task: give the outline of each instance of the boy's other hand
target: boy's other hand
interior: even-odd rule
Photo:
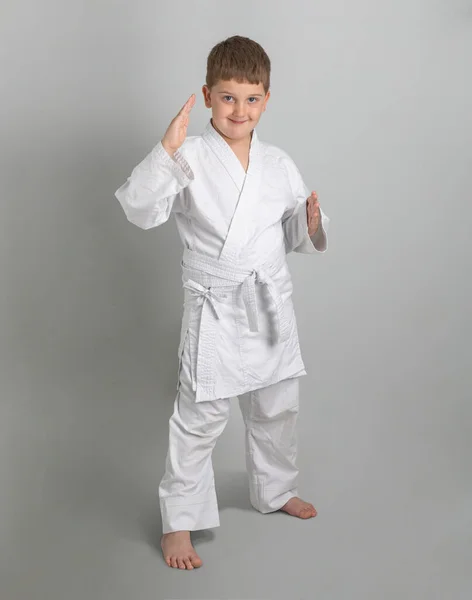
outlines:
[[[196,100],[196,95],[192,94],[180,111],[172,121],[169,126],[161,142],[166,151],[172,156],[180,147],[184,142],[186,138],[189,121],[189,115],[191,110],[195,104]]]
[[[314,235],[317,231],[321,220],[321,216],[317,194],[314,190],[306,202],[307,211],[308,233],[310,237]]]

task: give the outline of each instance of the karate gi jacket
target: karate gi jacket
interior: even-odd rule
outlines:
[[[317,233],[311,239],[308,233],[306,202],[310,193],[293,161],[286,152],[259,139],[255,129],[252,133],[247,173],[229,145],[213,126],[210,120],[202,134],[188,137],[172,158],[159,142],[137,166],[115,194],[129,222],[145,230],[162,225],[173,215],[183,244],[182,269],[184,300],[179,349],[179,374],[183,357],[188,360],[196,402],[231,397],[278,382],[283,379],[307,374],[301,354],[292,296],[293,285],[285,256],[291,251],[310,254],[326,252],[329,217],[321,210],[321,222]]]

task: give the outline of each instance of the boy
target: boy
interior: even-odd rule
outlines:
[[[280,510],[303,519],[316,516],[315,506],[298,498],[296,456],[299,377],[306,374],[299,347],[297,327],[292,301],[292,283],[286,260],[287,252],[313,253],[326,251],[328,218],[320,209],[315,191],[310,195],[296,166],[285,152],[258,139],[255,129],[270,96],[270,60],[260,45],[248,38],[235,36],[216,45],[208,55],[206,84],[202,89],[206,106],[213,114],[202,135],[186,137],[190,111],[196,102],[194,93],[173,120],[162,139],[115,193],[129,221],[144,230],[161,225],[174,215],[183,245],[182,275],[185,297],[179,351],[179,376],[173,414],[169,421],[169,444],[164,475],[158,488],[163,526],[161,546],[167,565],[186,570],[203,565],[191,543],[190,531],[220,526],[211,453],[228,420],[231,397],[238,396],[246,430],[245,445],[251,504],[263,514]]]

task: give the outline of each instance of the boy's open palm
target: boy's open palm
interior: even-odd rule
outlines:
[[[191,110],[195,104],[196,98],[195,94],[192,94],[180,111],[172,121],[169,126],[162,140],[162,144],[167,152],[172,155],[177,151],[184,142],[186,138],[189,121],[189,115]]]

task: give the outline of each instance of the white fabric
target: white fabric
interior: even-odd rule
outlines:
[[[189,531],[218,527],[220,524],[212,461],[212,452],[217,440],[226,427],[230,412],[230,398],[225,398],[207,402],[195,403],[195,393],[192,389],[187,347],[182,365],[181,384],[174,403],[174,410],[169,422],[169,443],[166,461],[166,470],[159,486],[159,496],[163,533],[182,530]],[[251,505],[262,513],[273,512],[280,509],[291,497],[298,496],[298,469],[296,465],[297,445],[296,425],[299,412],[299,378],[291,378],[239,396],[239,404],[245,424],[245,452]]]
[[[322,221],[318,233],[311,239],[307,233],[306,200],[310,194],[291,158],[277,147],[260,141],[254,129],[252,136],[247,174],[230,147],[213,127],[210,120],[202,135],[189,137],[172,159],[160,142],[133,170],[127,180],[115,193],[129,221],[145,230],[161,225],[174,215],[184,248],[182,271],[185,297],[179,351],[179,372],[184,360],[188,360],[196,403],[235,396],[266,387],[285,379],[307,374],[300,351],[296,321],[292,300],[292,282],[285,255],[292,251],[310,254],[326,251],[329,219],[321,210]]]

